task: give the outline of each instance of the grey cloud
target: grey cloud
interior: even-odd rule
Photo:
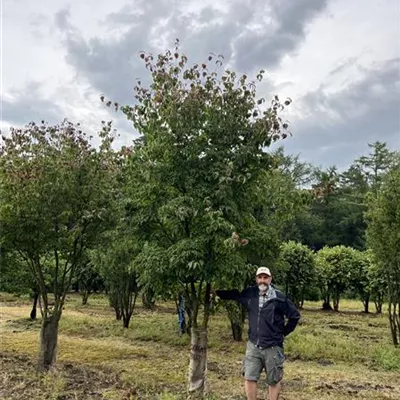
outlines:
[[[60,122],[64,117],[62,110],[51,100],[43,98],[38,91],[40,84],[35,82],[32,82],[21,90],[15,90],[10,93],[10,100],[8,97],[4,97],[2,103],[2,119],[13,126],[21,126],[33,121],[37,122],[44,120],[50,123]]]
[[[71,26],[69,22],[70,15],[70,11],[69,8],[67,8],[61,10],[55,14],[55,24],[59,29],[63,31],[70,30]]]
[[[138,51],[143,50],[151,51],[152,49],[149,45],[151,29],[155,22],[162,16],[168,15],[168,2],[160,1],[159,6],[144,16],[137,15],[133,8],[124,8],[120,14],[113,13],[108,21],[111,25],[118,22],[118,17],[127,17],[126,22],[131,21],[126,34],[120,39],[105,39],[94,37],[89,40],[85,40],[78,30],[70,24],[68,11],[62,10],[56,15],[55,24],[63,35],[63,39],[67,52],[67,62],[74,67],[78,77],[88,80],[92,87],[99,91],[99,96],[103,93],[114,102],[126,103],[132,100],[132,90],[136,78],[140,78],[145,72],[144,68],[137,55]],[[148,3],[143,3],[143,13],[150,10]]]
[[[75,69],[78,76],[88,80],[91,85],[109,98],[124,104],[132,102],[132,89],[136,78],[144,79],[147,74],[141,61],[137,56],[137,52],[141,50],[159,52],[150,46],[155,30],[168,42],[168,47],[172,46],[175,38],[180,38],[182,51],[188,56],[191,62],[199,62],[204,60],[210,52],[224,55],[226,64],[238,57],[237,64],[244,67],[250,64],[248,54],[257,65],[260,53],[257,43],[242,43],[244,54],[238,53],[234,42],[241,34],[245,25],[253,21],[261,2],[260,0],[245,2],[238,0],[231,0],[225,13],[210,6],[197,13],[186,13],[177,6],[172,7],[167,0],[158,0],[147,2],[143,1],[128,5],[116,12],[110,14],[101,22],[112,28],[124,27],[125,33],[117,39],[94,38],[87,40],[69,23],[68,12],[64,10],[57,15],[55,22],[64,35],[64,42],[67,52],[67,60]],[[274,5],[274,11],[281,20],[281,30],[287,26],[296,32],[300,29],[291,27],[285,11],[277,1]],[[276,61],[291,45],[285,37],[281,43],[275,42],[273,49]],[[320,9],[310,0],[301,2],[309,10]],[[290,1],[286,0],[285,4],[290,6],[288,12],[297,12],[299,6],[292,6]],[[311,12],[301,11],[300,17],[306,19]],[[166,26],[160,26],[161,21]]]
[[[322,166],[336,165],[340,168],[345,168],[357,157],[366,150],[367,144],[378,140],[385,141],[391,148],[400,149],[400,82],[399,65],[400,59],[388,61],[379,68],[371,69],[364,79],[335,94],[327,94],[325,87],[321,87],[317,91],[306,94],[301,101],[305,111],[310,117],[293,123],[292,128],[293,136],[285,143],[287,151],[293,153],[301,153],[302,158]],[[332,118],[332,111],[336,117]]]
[[[245,71],[252,70],[256,68],[265,68],[274,66],[279,63],[283,56],[297,48],[305,37],[307,24],[317,15],[326,9],[328,0],[274,0],[269,5],[269,11],[271,18],[266,19],[263,23],[263,33],[248,30],[236,41],[237,62],[237,66],[240,70]],[[267,10],[260,9],[262,2],[257,11],[258,16]]]

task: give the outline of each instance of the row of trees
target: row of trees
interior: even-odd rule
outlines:
[[[278,259],[283,240],[297,240],[317,250],[324,246],[348,242],[314,241],[313,234],[317,229],[334,231],[329,219],[331,211],[342,202],[352,203],[347,196],[350,186],[338,186],[335,170],[313,172],[310,166],[284,154],[282,150],[267,153],[266,148],[288,135],[288,123],[282,120],[281,113],[291,102],[274,96],[271,103],[257,96],[255,82],[222,68],[222,58],[211,55],[206,63],[190,65],[177,46],[161,55],[139,54],[150,74],[151,82],[147,88],[139,80],[134,89],[135,105],[122,107],[103,98],[107,105],[120,109],[141,135],[132,146],[114,150],[112,145],[115,134],[110,123],[103,123],[94,145],[91,136],[67,121],[55,126],[31,123],[22,129],[11,129],[10,135],[3,137],[0,154],[0,179],[2,200],[0,208],[2,269],[7,270],[7,284],[17,286],[22,282],[39,295],[42,313],[39,367],[43,371],[50,368],[56,357],[58,327],[67,294],[75,281],[87,301],[93,283],[104,284],[117,317],[128,328],[139,291],[150,306],[155,295],[177,299],[184,294],[191,337],[189,376],[189,391],[202,393],[206,384],[207,330],[213,306],[212,288],[246,285],[252,281],[255,264],[273,265]],[[394,199],[382,197],[380,190],[369,183],[367,193],[373,191],[375,200],[389,203]],[[328,249],[318,253],[322,270],[331,261]],[[362,200],[356,201],[355,214],[362,216],[366,206],[364,194]],[[387,267],[386,258],[376,249],[377,262]],[[293,296],[300,296],[288,279],[288,288]],[[229,315],[237,315],[235,308],[227,304]],[[329,287],[330,294],[336,300],[335,288]],[[389,185],[399,183],[395,174]],[[281,269],[293,276],[289,266]],[[378,216],[370,214],[371,221],[378,221]],[[262,70],[255,79],[262,81]],[[385,171],[378,171],[382,180]]]
[[[325,247],[315,253],[306,246],[295,241],[282,244],[280,256],[277,263],[275,280],[298,307],[302,308],[305,299],[322,299],[322,309],[339,311],[339,303],[341,296],[346,293],[357,296],[362,302],[364,306],[364,312],[368,313],[370,300],[374,302],[377,313],[381,313],[383,303],[388,291],[387,285],[383,275],[383,271],[376,262],[371,251],[361,251],[344,246]]]

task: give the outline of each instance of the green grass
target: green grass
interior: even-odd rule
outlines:
[[[28,298],[0,294],[1,308],[0,312],[1,346],[2,359],[6,367],[2,369],[0,387],[8,388],[4,394],[0,388],[0,398],[37,399],[45,398],[52,399],[146,399],[175,400],[186,399],[186,378],[189,356],[188,350],[190,341],[188,335],[179,335],[177,318],[172,303],[159,303],[155,311],[146,310],[139,303],[128,329],[123,328],[121,322],[117,321],[104,296],[96,295],[89,298],[89,305],[82,306],[78,295],[69,296],[60,324],[57,371],[41,378],[37,383],[33,378],[38,347],[38,335],[41,321],[29,321],[30,302]],[[363,315],[361,302],[346,300],[341,303],[341,313],[319,311],[320,304],[307,302],[303,311],[301,322],[295,332],[286,339],[285,346],[287,360],[285,368],[284,400],[337,399],[348,399],[356,397],[366,399],[381,399],[400,398],[400,350],[391,345],[387,317],[374,314]],[[239,373],[246,342],[232,342],[229,322],[222,310],[210,320],[208,357],[209,361],[208,379],[211,392],[207,395],[209,400],[222,399],[243,399],[243,383]],[[260,396],[266,384],[260,383]],[[10,397],[13,392],[19,397]]]

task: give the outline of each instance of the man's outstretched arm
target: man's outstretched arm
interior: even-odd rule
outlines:
[[[234,300],[239,301],[241,293],[236,289],[232,289],[234,290],[216,290],[216,295],[222,300]]]
[[[216,295],[222,300],[235,300],[245,305],[246,305],[252,293],[251,288],[247,288],[249,289],[246,289],[241,292],[240,291],[236,289],[230,290],[218,290],[216,291]]]

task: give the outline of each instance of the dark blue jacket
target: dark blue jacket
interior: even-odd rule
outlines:
[[[300,318],[300,313],[292,302],[282,293],[275,289],[276,293],[276,297],[266,302],[260,310],[259,305],[259,290],[257,286],[253,286],[241,292],[237,290],[219,290],[215,293],[223,300],[235,300],[247,307],[249,323],[249,340],[254,344],[261,347],[283,346],[284,337],[294,330]],[[285,325],[285,316],[288,320]]]

